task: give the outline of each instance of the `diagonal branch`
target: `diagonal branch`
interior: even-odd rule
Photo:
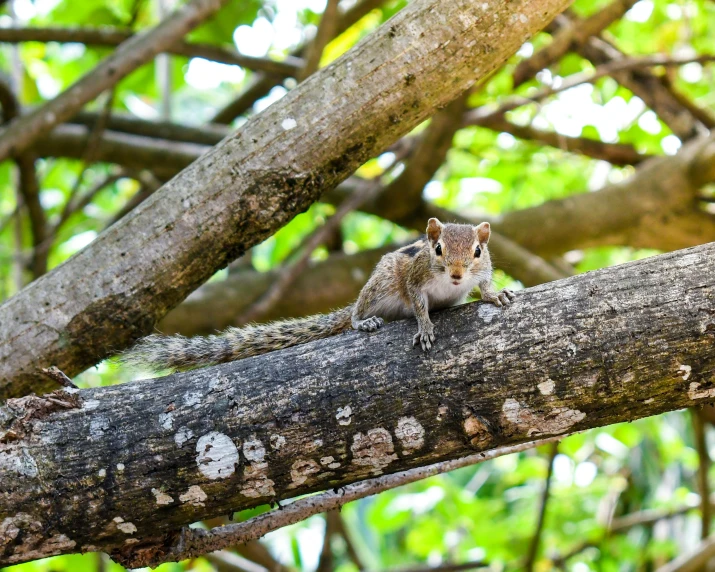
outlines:
[[[547,473],[539,503],[537,519],[535,530],[528,547],[524,565],[524,569],[528,572],[533,572],[543,531],[546,512],[551,491],[551,486],[553,471],[554,460],[558,453],[558,440],[551,443],[549,448],[548,465]]]
[[[484,75],[514,53],[525,39],[562,8],[566,0],[536,0],[529,4],[530,18],[510,17],[523,7],[492,0],[497,23],[482,18],[483,3],[477,6],[470,0],[416,0],[359,44],[257,116],[194,163],[77,255],[0,307],[0,399],[48,385],[35,369],[55,365],[71,376],[132,343],[137,337],[149,333],[157,321],[215,272],[281,227],[352,173],[361,163],[376,155],[474,84],[477,67]],[[474,50],[474,41],[489,43],[494,49]],[[449,41],[449,51],[439,47]]]
[[[533,78],[539,71],[548,67],[560,59],[569,51],[576,49],[584,44],[590,37],[598,35],[609,26],[620,18],[635,4],[637,0],[615,0],[601,10],[582,20],[580,19],[566,20],[565,25],[553,34],[551,43],[518,64],[513,74],[513,86],[516,88]]]
[[[235,99],[218,112],[211,121],[213,123],[228,124],[251,108],[255,101],[268,94],[273,87],[280,84],[280,79],[262,74],[257,74],[248,87]],[[374,9],[378,8],[386,0],[360,0],[348,9],[340,14],[337,22],[336,35],[341,34]],[[291,55],[294,57],[298,56],[308,48],[304,45],[297,48]]]
[[[338,24],[337,20],[339,13],[338,8],[339,4],[339,0],[327,0],[326,7],[321,18],[319,26],[316,32],[315,36],[306,48],[305,61],[303,68],[299,71],[298,76],[299,81],[303,81],[317,70],[325,48],[335,35]]]
[[[106,27],[88,28],[90,27],[27,28],[9,27],[0,29],[0,43],[44,42],[77,43],[94,46],[116,47],[135,36],[131,29],[122,29]],[[226,64],[239,66],[277,76],[295,76],[303,64],[301,59],[290,55],[281,61],[244,55],[231,48],[209,44],[181,41],[166,45],[162,52],[191,58],[198,57]]]
[[[134,70],[146,63],[219,9],[228,0],[193,0],[181,8],[172,16],[147,33],[135,36],[118,47],[116,51],[102,61],[90,72],[60,95],[29,114],[15,119],[0,132],[0,160],[21,153],[31,146],[39,137],[61,123],[71,118],[82,106],[95,98],[103,91],[111,87]]]

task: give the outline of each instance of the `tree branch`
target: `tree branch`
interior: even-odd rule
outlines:
[[[552,35],[552,41],[546,46],[518,64],[513,74],[513,85],[515,89],[535,76],[539,71],[548,67],[560,59],[569,51],[576,49],[581,46],[591,37],[599,34],[609,26],[620,18],[635,4],[637,0],[615,0],[601,10],[582,20],[576,19],[569,21]]]
[[[116,47],[137,35],[130,29],[122,29],[106,27],[89,28],[85,27],[25,28],[9,27],[0,29],[0,43],[45,42],[72,43],[80,43],[91,46]],[[163,48],[161,52],[190,58],[197,57],[231,65],[235,65],[281,77],[294,76],[303,64],[302,59],[289,55],[282,61],[243,55],[231,48],[209,44],[178,41]]]
[[[12,155],[20,154],[27,149],[42,135],[70,118],[84,105],[115,84],[131,72],[150,60],[219,9],[226,0],[194,0],[180,8],[176,13],[149,32],[131,38],[121,45],[109,56],[103,60],[90,72],[60,95],[28,114],[17,118],[0,132],[0,161]]]
[[[690,412],[693,426],[694,439],[699,461],[698,466],[698,489],[701,500],[700,506],[701,514],[701,537],[704,541],[710,534],[710,526],[712,517],[710,501],[710,489],[708,475],[711,462],[707,447],[705,429],[705,422],[701,416],[699,411],[692,408]]]
[[[280,80],[263,74],[257,74],[248,87],[234,100],[217,113],[211,121],[213,123],[228,124],[251,108],[255,101],[268,94],[273,87],[280,84]],[[341,12],[338,19],[336,36],[342,33],[374,9],[378,8],[385,0],[360,0],[345,12]],[[297,48],[291,55],[296,57],[306,50],[307,46],[303,45]]]
[[[514,136],[526,140],[531,140],[573,153],[578,153],[596,159],[606,161],[614,165],[622,166],[639,164],[652,156],[638,152],[633,145],[621,143],[606,143],[599,140],[582,137],[575,137],[563,135],[557,132],[538,129],[528,125],[518,125],[507,120],[504,115],[496,116],[490,115],[479,121],[472,121],[471,125],[479,125],[496,131],[509,133]]]
[[[222,535],[231,542],[259,537],[268,530],[255,523],[296,514],[289,506],[246,527],[223,527],[209,534],[193,529],[177,534],[178,527],[198,520],[320,490],[337,488],[381,474],[408,470],[546,436],[555,436],[709,402],[715,398],[715,243],[569,278],[521,292],[514,304],[504,311],[486,304],[472,304],[433,314],[437,342],[431,354],[412,349],[413,320],[392,323],[376,334],[353,332],[241,361],[142,382],[10,400],[0,411],[0,483],[10,483],[0,498],[0,514],[7,515],[0,530],[3,565],[68,551],[106,550],[123,563],[137,566],[214,550]],[[338,507],[363,485],[302,500],[321,512]]]
[[[549,448],[548,465],[547,473],[540,499],[535,530],[528,547],[527,553],[525,558],[524,569],[528,572],[533,572],[543,531],[546,512],[550,495],[554,460],[558,452],[558,442],[552,442]]]
[[[306,48],[305,62],[303,68],[299,71],[298,76],[299,81],[303,81],[317,70],[324,50],[328,43],[334,38],[338,23],[337,20],[339,13],[339,0],[327,0],[326,7],[322,15],[319,26],[316,32],[315,36]]]
[[[485,74],[509,57],[529,35],[560,10],[567,0],[539,0],[528,5],[530,17],[510,18],[523,7],[492,0],[496,22],[482,18],[483,4],[477,6],[469,0],[416,0],[368,38],[256,117],[193,164],[65,264],[0,307],[0,399],[46,385],[46,380],[35,373],[37,368],[55,365],[71,376],[151,331],[153,324],[216,271],[277,230],[357,168],[464,91],[475,81],[474,68]],[[474,50],[475,40],[495,47],[491,50]],[[439,47],[449,41],[449,51]]]

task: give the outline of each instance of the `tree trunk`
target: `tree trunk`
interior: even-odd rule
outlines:
[[[521,292],[508,309],[477,303],[434,314],[436,345],[429,354],[412,347],[413,319],[390,324],[374,334],[355,332],[236,362],[156,379],[91,390],[61,390],[49,396],[12,399],[0,412],[0,566],[67,552],[104,550],[124,561],[141,562],[161,557],[181,525],[317,490],[334,488],[378,474],[395,472],[543,436],[564,434],[709,402],[715,398],[715,247],[714,243],[550,283]]]
[[[444,0],[416,0],[331,65],[325,67],[211,150],[73,258],[35,282],[0,307],[0,399],[49,386],[37,368],[55,365],[72,376],[152,330],[154,323],[216,271],[277,230],[362,164],[499,66],[534,32],[541,29],[569,0],[498,1]]]

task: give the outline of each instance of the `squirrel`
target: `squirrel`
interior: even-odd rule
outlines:
[[[120,358],[127,365],[148,366],[157,370],[180,370],[233,361],[328,337],[352,329],[368,332],[376,331],[386,322],[415,316],[419,328],[413,339],[413,347],[419,343],[423,351],[430,350],[435,340],[434,329],[428,312],[462,303],[476,285],[480,288],[482,299],[499,307],[509,305],[516,295],[508,288],[497,292],[492,288],[492,265],[487,245],[491,234],[490,224],[486,221],[478,225],[444,223],[430,217],[424,237],[381,258],[354,304],[331,313],[238,328],[230,327],[216,335],[194,337],[153,335],[143,338]]]

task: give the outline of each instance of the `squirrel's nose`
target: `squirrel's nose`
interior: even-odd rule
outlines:
[[[462,274],[461,273],[453,272],[450,275],[451,278],[455,280],[458,280],[462,278]]]

